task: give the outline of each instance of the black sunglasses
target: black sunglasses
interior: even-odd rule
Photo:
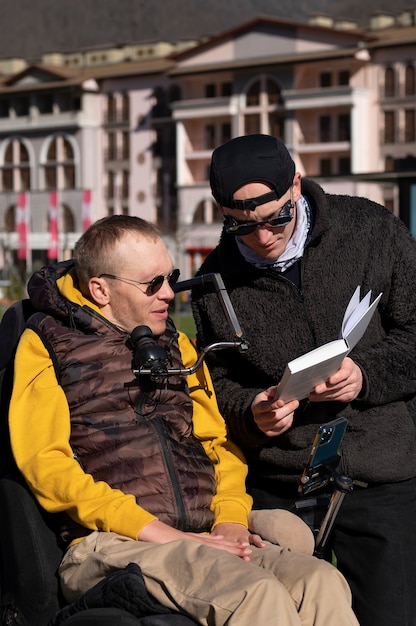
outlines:
[[[292,210],[294,207],[292,200],[288,200],[281,209],[277,217],[267,219],[260,221],[248,221],[240,222],[230,215],[226,215],[223,222],[224,224],[225,232],[229,234],[242,236],[247,235],[255,231],[259,227],[267,225],[271,227],[280,227],[285,226],[290,223],[293,218]]]
[[[141,285],[146,285],[147,287],[146,291],[141,293],[145,293],[148,295],[153,295],[157,293],[161,288],[165,280],[167,280],[169,285],[171,288],[175,285],[179,278],[180,274],[180,269],[175,269],[166,276],[162,275],[155,276],[151,281],[143,282],[138,281],[106,273],[101,274],[98,278],[104,277],[125,282],[134,286]]]

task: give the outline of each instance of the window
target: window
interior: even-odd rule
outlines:
[[[122,121],[127,122],[129,122],[130,111],[130,107],[129,94],[125,93],[122,96]]]
[[[221,95],[224,97],[228,97],[232,95],[232,83],[230,82],[225,82],[221,84]]]
[[[205,98],[212,98],[216,97],[216,85],[211,83],[205,85]]]
[[[324,88],[331,87],[332,83],[332,76],[330,72],[324,72],[320,74],[319,80],[320,87]]]
[[[22,191],[26,191],[30,190],[30,171],[29,167],[22,167],[20,170],[20,190]]]
[[[178,101],[182,100],[181,99],[181,89],[179,85],[173,85],[169,87],[168,94],[168,98],[170,103]]]
[[[57,155],[56,148],[57,144],[55,139],[54,141],[51,141],[48,148],[47,156],[47,160],[50,161],[56,161]]]
[[[128,160],[130,156],[130,144],[129,139],[130,141],[130,135],[128,131],[124,131],[122,134],[122,159],[124,160]]]
[[[281,97],[281,93],[276,82],[270,79],[266,79],[266,89],[268,104],[272,104],[277,105],[281,104],[282,100]]]
[[[225,123],[221,124],[221,143],[225,143],[225,142],[230,140],[231,138],[231,123],[226,122],[228,123]]]
[[[3,166],[1,169],[1,187],[2,191],[13,191],[17,192],[29,190],[31,187],[31,176],[29,152],[28,147],[20,139],[16,138],[9,141],[5,149]]]
[[[218,209],[215,203],[210,199],[203,199],[197,206],[194,212],[193,219],[193,223],[204,224],[211,224],[215,222],[222,222],[222,215]]]
[[[111,171],[110,170],[107,174],[107,198],[111,199],[115,197],[115,173]]]
[[[209,124],[204,126],[204,148],[207,149],[213,149],[216,147],[215,136],[215,127],[213,124]]]
[[[36,101],[38,109],[40,114],[49,114],[53,113],[53,96],[50,94],[42,94],[37,96]]]
[[[58,188],[57,179],[57,171],[55,167],[47,166],[46,165],[44,169],[45,173],[45,185],[46,189],[54,190]]]
[[[11,233],[16,231],[16,213],[15,208],[14,206],[10,206],[7,210],[5,214],[5,232]]]
[[[63,188],[66,189],[71,189],[75,188],[75,169],[73,164],[65,164],[63,167]]]
[[[411,109],[412,110],[405,110],[405,139],[404,139],[406,143],[412,143],[416,141],[415,122],[415,110]]]
[[[344,157],[340,157],[338,161],[338,174],[343,175],[350,174],[351,172],[351,166],[350,159],[349,155]]]
[[[62,135],[59,135],[50,140],[47,151],[46,160],[42,163],[44,175],[44,185],[46,189],[54,190],[59,189],[72,189],[76,188],[76,178],[75,163],[74,148],[69,138]]]
[[[13,169],[8,169],[4,168],[2,171],[2,187],[3,191],[13,191]]]
[[[319,142],[327,142],[331,141],[331,120],[330,116],[327,115],[319,117]]]
[[[20,142],[19,144],[20,162],[28,163],[29,161],[29,154],[27,148],[24,144]]]
[[[338,84],[341,86],[348,86],[350,81],[350,71],[348,70],[341,70],[338,75]]]
[[[344,114],[340,114],[338,117],[338,141],[350,141],[350,117],[348,113]]]
[[[384,141],[386,144],[390,143],[394,143],[395,139],[395,115],[394,111],[387,111],[384,115]]]
[[[408,64],[405,71],[405,95],[407,96],[411,96],[415,95],[416,91],[415,90],[415,69],[413,65],[409,64]]]
[[[116,133],[112,132],[113,133],[108,133],[107,138],[108,142],[108,146],[107,159],[110,160],[116,160],[117,158],[117,148]]]
[[[28,98],[16,98],[13,103],[13,107],[15,112],[16,117],[28,116],[29,114],[29,102]]]
[[[72,90],[68,92],[55,93],[55,102],[61,112],[70,111],[77,111],[81,110],[81,98],[79,95],[75,95]]]
[[[249,114],[244,116],[244,126],[245,134],[252,134],[259,133],[260,131],[260,119],[259,115],[255,114],[249,115]]]
[[[260,81],[256,81],[250,88],[247,93],[246,100],[246,105],[247,107],[254,106],[258,106],[260,103],[260,88],[261,84]]]
[[[389,67],[385,69],[385,89],[384,93],[385,97],[394,97],[395,93],[395,73],[393,68]]]
[[[14,142],[10,141],[7,146],[5,151],[5,155],[4,162],[7,164],[12,164],[13,162],[13,143]]]
[[[56,102],[60,112],[66,112],[71,111],[72,107],[72,100],[69,93],[63,93],[62,94],[58,94],[56,97]]]
[[[262,133],[278,135],[283,139],[285,113],[282,100],[280,87],[276,81],[270,77],[264,75],[251,84],[246,93],[246,106],[244,116],[244,130],[245,134],[254,133]]]
[[[0,101],[0,118],[5,118],[9,117],[9,102],[7,99],[3,99],[1,100]]]
[[[122,179],[121,196],[124,200],[125,199],[129,197],[129,172],[125,170],[125,171],[122,172]]]
[[[62,204],[62,231],[65,233],[75,232],[75,221],[74,216],[70,208],[66,204]]]
[[[385,161],[385,171],[388,172],[393,172],[395,168],[395,165],[394,158],[390,156],[386,156]]]
[[[320,175],[323,176],[328,176],[332,174],[332,163],[330,158],[322,158],[324,159],[320,159]]]
[[[68,160],[72,161],[73,159],[73,149],[71,144],[66,138],[62,138],[63,153],[63,157],[65,161],[69,161]]]
[[[268,134],[276,137],[283,138],[284,136],[284,116],[280,113],[277,112],[269,114],[269,123]]]
[[[108,122],[112,122],[116,121],[116,113],[117,115],[116,106],[116,102],[114,94],[110,94],[107,99],[107,120]]]

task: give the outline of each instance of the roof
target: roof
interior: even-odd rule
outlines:
[[[43,64],[32,64],[23,71],[0,80],[0,94],[5,93],[9,94],[39,91],[53,91],[57,89],[78,86],[89,88],[87,81],[92,80],[98,81],[114,77],[146,75],[168,71],[173,65],[173,61],[168,59],[157,59],[157,60],[117,63],[105,66],[89,67],[74,70],[51,67]],[[23,83],[19,81],[28,76],[41,76],[43,72],[49,75],[49,80],[44,81]]]
[[[46,52],[71,52],[100,46],[109,47],[131,43],[162,41],[175,43],[189,39],[202,39],[230,29],[259,15],[266,15],[283,19],[291,19],[306,23],[312,14],[324,12],[336,18],[347,16],[362,26],[367,25],[370,15],[380,11],[392,13],[391,0],[298,0],[226,0],[203,0],[147,0],[47,0],[2,0],[0,26],[0,58],[23,58],[32,62],[39,61]],[[396,14],[416,4],[414,0],[395,0],[393,9]]]

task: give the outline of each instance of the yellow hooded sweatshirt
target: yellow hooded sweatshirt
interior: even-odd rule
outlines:
[[[143,527],[156,518],[137,504],[135,497],[112,488],[105,482],[94,481],[91,475],[85,473],[73,455],[69,442],[71,424],[68,404],[63,389],[58,383],[49,353],[36,333],[27,328],[21,337],[15,359],[15,376],[9,414],[10,438],[16,463],[41,506],[48,512],[55,513],[64,511],[77,522],[92,530],[111,531],[136,539]],[[252,500],[245,490],[247,467],[242,454],[236,446],[227,440],[225,423],[219,412],[208,369],[203,365],[193,374],[188,376],[188,384],[193,404],[193,416],[194,434],[201,442],[208,456],[214,464],[216,479],[216,494],[213,498],[211,508],[214,514],[214,526],[224,522],[238,523],[247,526]],[[100,309],[82,296],[69,273],[58,281],[58,288],[66,298],[82,306],[86,305],[100,313]],[[196,359],[194,347],[186,335],[179,333],[179,344],[185,368],[190,367]]]

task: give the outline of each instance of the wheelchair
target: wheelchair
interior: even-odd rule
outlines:
[[[50,522],[51,518],[38,504],[18,471],[14,470],[0,478],[0,558],[1,626],[119,626],[194,626],[196,622],[185,615],[170,612],[150,599],[143,603],[136,602],[132,613],[130,603],[127,608],[124,601],[126,592],[123,577],[128,581],[129,572],[119,572],[112,592],[113,606],[106,606],[109,600],[94,588],[78,601],[73,610],[67,607],[60,591],[57,570],[63,555],[63,549],[59,546]],[[332,495],[325,505],[326,513],[318,529],[311,526],[315,538],[315,555],[321,557],[325,549],[332,527],[345,495],[352,490],[352,480],[348,477],[337,474],[336,467],[339,461],[338,449],[347,421],[342,417],[320,427],[312,446],[310,458],[299,483],[300,498],[296,502],[298,516],[306,521],[304,511],[316,508],[318,500],[309,496],[312,492],[329,484],[333,486]],[[129,586],[126,591],[131,595],[136,590]],[[111,575],[106,580],[105,585],[112,584]],[[267,511],[262,511],[263,516],[272,513]]]
[[[0,461],[0,566],[1,626],[137,626],[193,626],[197,623],[187,615],[170,611],[146,595],[144,584],[139,588],[134,586],[140,584],[140,569],[134,572],[122,570],[109,576],[72,605],[67,605],[60,590],[57,570],[63,555],[63,548],[59,546],[51,522],[51,517],[40,507],[14,464],[9,447],[7,426],[8,398],[3,396],[3,391],[11,390],[13,349],[31,311],[23,308],[29,301],[21,301],[20,306],[11,307],[9,327],[12,331],[5,334],[6,340],[0,362],[2,373],[1,424],[2,457]],[[340,425],[329,424],[317,433],[308,464],[300,481],[301,496],[330,483],[335,486],[326,515],[319,529],[310,526],[316,539],[315,554],[321,556],[338,510],[346,493],[352,489],[350,478],[337,476],[335,468],[339,460],[338,447],[347,421],[340,417]],[[191,288],[196,280],[204,281],[213,285],[234,334],[233,341],[206,347],[192,367],[179,372],[184,375],[196,371],[208,350],[223,347],[246,349],[246,343],[220,275],[209,275],[176,284],[175,291]],[[150,358],[140,372],[152,376],[154,364]],[[299,502],[314,507],[317,502],[300,498]],[[296,512],[302,520],[303,514],[300,507]],[[132,597],[140,597],[142,601],[131,602]],[[107,600],[110,587],[112,603]],[[160,363],[156,363],[157,375],[160,371]]]
[[[125,606],[125,593],[134,593],[134,586],[125,586],[129,574],[122,571],[114,587],[112,597],[118,594],[119,600],[112,606],[106,606],[105,597],[94,588],[78,601],[76,608],[67,607],[60,590],[57,570],[63,554],[50,523],[50,518],[40,507],[17,471],[0,478],[0,553],[1,565],[0,580],[1,602],[1,626],[114,626],[195,626],[195,622],[187,616],[169,611],[151,599],[143,604],[136,603],[134,613]],[[111,584],[111,574],[106,582]]]

